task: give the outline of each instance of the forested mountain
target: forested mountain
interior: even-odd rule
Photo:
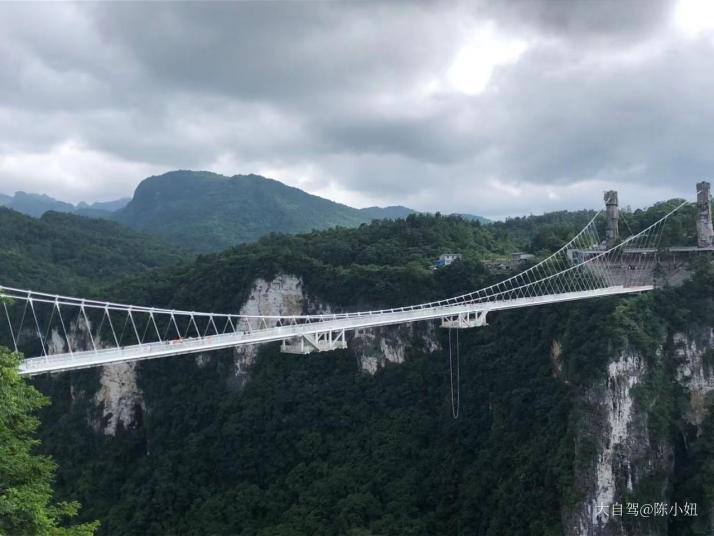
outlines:
[[[373,207],[357,209],[316,196],[274,180],[255,175],[239,175],[227,177],[213,173],[181,170],[145,179],[137,188],[131,203],[114,214],[114,219],[131,227],[160,236],[174,244],[202,251],[217,251],[227,247],[254,240],[273,232],[293,234],[339,226],[354,227],[375,219],[402,218],[415,212],[407,207]]]
[[[47,211],[68,212],[72,212],[75,208],[72,204],[63,202],[55,199],[44,194],[37,194],[18,191],[12,196],[4,196],[0,197],[0,204],[17,211],[35,217],[39,217]]]
[[[446,250],[463,254],[463,265],[472,266],[476,273],[487,278],[480,261],[493,257],[501,257],[523,245],[511,241],[507,235],[495,232],[489,227],[457,217],[414,214],[403,220],[378,220],[358,228],[339,228],[299,235],[272,235],[221,253],[200,256],[197,264],[163,272],[161,276],[146,273],[146,280],[126,281],[115,291],[130,299],[150,300],[154,298],[163,303],[170,295],[173,307],[206,307],[208,300],[215,300],[214,307],[223,310],[236,310],[240,307],[255,278],[272,278],[279,272],[299,273],[312,290],[331,303],[349,307],[366,304],[394,306],[442,296],[444,291],[437,283],[445,272],[432,271],[434,259]],[[206,288],[200,293],[184,292],[184,278],[195,278],[206,283]],[[457,286],[467,288],[479,283],[466,278]]]
[[[417,213],[416,211],[407,207],[401,206],[394,206],[382,207],[375,206],[358,209],[365,218],[371,219],[393,219],[404,218],[411,214]]]
[[[12,196],[0,194],[0,206],[4,206],[12,209],[18,212],[38,218],[48,211],[72,213],[88,216],[99,217],[107,217],[113,212],[122,208],[128,203],[129,199],[125,198],[106,202],[95,202],[90,204],[85,202],[81,202],[75,206],[75,205],[55,199],[45,194],[25,193],[27,192],[18,191]]]
[[[228,177],[213,173],[180,170],[145,179],[138,186],[133,197],[104,202],[69,204],[45,195],[18,192],[11,196],[0,194],[0,205],[37,218],[49,211],[69,213],[94,218],[113,220],[135,229],[157,236],[178,247],[201,252],[216,251],[254,240],[271,233],[287,233],[294,234],[338,226],[353,227],[375,220],[404,218],[417,212],[405,206],[371,207],[357,209],[313,195],[274,180],[255,175],[239,175]],[[464,214],[463,218],[486,223],[490,221],[479,216]]]
[[[613,498],[635,502],[697,502],[702,513],[714,505],[714,405],[705,388],[713,377],[714,273],[706,258],[689,284],[643,296],[557,305],[493,314],[487,327],[453,333],[451,344],[460,348],[460,417],[452,420],[449,384],[448,333],[427,323],[353,335],[349,350],[303,356],[280,355],[277,343],[261,347],[257,355],[226,351],[204,356],[153,360],[115,370],[80,371],[34,380],[54,401],[43,415],[43,449],[58,461],[58,496],[82,502],[81,519],[102,521],[101,534],[369,535],[574,535],[593,523],[593,511],[603,496],[602,479],[612,478]],[[451,217],[413,215],[404,220],[375,222],[355,229],[335,229],[294,236],[273,235],[222,253],[200,256],[193,263],[149,273],[102,292],[110,299],[200,310],[237,311],[251,297],[269,304],[296,297],[284,295],[289,278],[299,283],[302,308],[340,310],[405,304],[462,293],[496,280],[480,261],[526,245],[503,229]],[[697,517],[624,519],[629,536],[705,534],[710,522],[706,514]],[[464,260],[433,272],[431,258],[445,250],[464,253]],[[635,225],[643,226],[668,204],[641,213]],[[690,222],[683,217],[678,240],[686,240]],[[366,364],[380,355],[382,366],[370,369]],[[110,420],[120,423],[107,435],[102,433]],[[257,280],[280,283],[256,288]]]
[[[74,293],[85,292],[109,281],[115,281],[120,277],[152,268],[177,264],[190,256],[171,246],[164,244],[158,239],[130,229],[110,221],[92,219],[70,214],[47,212],[39,220],[0,206],[0,284],[56,293]]]
[[[146,179],[137,187],[132,201],[115,215],[116,220],[130,226],[162,237],[175,244],[205,251],[222,249],[242,242],[253,241],[270,232],[301,232],[338,225],[355,226],[364,221],[357,210],[304,192],[275,181],[255,175],[228,177],[207,172],[176,171]]]

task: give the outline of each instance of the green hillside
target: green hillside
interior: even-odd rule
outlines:
[[[403,218],[415,211],[406,207],[372,207],[357,209],[316,196],[274,180],[255,175],[239,175],[227,177],[213,173],[181,170],[146,179],[139,184],[130,203],[112,216],[115,220],[137,229],[159,236],[176,245],[202,251],[217,251],[237,244],[254,241],[271,233],[287,233],[294,234],[340,226],[354,227],[375,219]]]
[[[138,300],[142,303],[171,301],[172,307],[209,307],[218,310],[238,310],[255,277],[271,278],[279,271],[300,274],[315,293],[335,304],[353,307],[363,304],[393,306],[431,299],[474,288],[479,282],[469,278],[451,280],[449,288],[440,288],[439,283],[447,272],[432,271],[432,263],[437,256],[446,251],[463,254],[462,266],[471,266],[482,278],[486,275],[480,261],[494,257],[501,257],[524,246],[507,235],[475,222],[452,216],[413,214],[402,220],[379,220],[354,228],[338,228],[298,235],[271,235],[254,242],[219,253],[200,256],[195,265],[164,271],[160,277],[152,274],[133,282],[127,282],[115,290],[117,299]],[[205,287],[197,293],[193,290],[196,283]]]
[[[39,220],[0,206],[0,284],[50,292],[83,292],[121,277],[148,269],[175,264],[185,259],[187,255],[155,238],[132,230],[114,222],[87,218],[70,214],[47,212]]]
[[[244,242],[253,241],[271,232],[296,233],[336,226],[355,226],[365,221],[358,210],[309,194],[276,181],[253,175],[226,177],[208,172],[176,171],[144,180],[137,188],[132,201],[115,215],[116,220],[127,225],[162,237],[174,244],[202,251],[218,250]]]

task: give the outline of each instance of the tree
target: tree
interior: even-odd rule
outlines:
[[[44,396],[19,375],[18,368],[20,356],[0,346],[0,534],[18,536],[89,536],[95,533],[99,523],[89,523],[67,527],[60,526],[60,521],[75,516],[80,508],[77,502],[52,503],[53,493],[51,485],[56,465],[49,457],[38,455],[33,452],[39,441],[34,437],[39,421],[34,413],[48,402]]]

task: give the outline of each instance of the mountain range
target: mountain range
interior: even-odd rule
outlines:
[[[97,202],[91,203],[81,202],[76,205],[55,199],[45,194],[30,193],[19,191],[12,195],[0,194],[0,205],[37,218],[41,217],[45,212],[52,211],[98,217],[107,217],[113,212],[122,208],[129,202],[131,198],[124,198],[106,202]]]
[[[286,185],[278,181],[253,174],[229,177],[205,171],[178,170],[144,179],[137,187],[132,198],[107,202],[71,204],[54,199],[46,195],[17,192],[13,197],[0,195],[0,204],[38,218],[47,211],[65,212],[97,218],[111,219],[127,226],[162,238],[170,244],[201,252],[216,251],[242,243],[254,241],[273,232],[293,234],[336,227],[355,227],[376,219],[391,219],[404,218],[417,211],[403,206],[355,208],[326,199]],[[484,223],[489,221],[478,216],[462,215],[466,219],[474,219]]]

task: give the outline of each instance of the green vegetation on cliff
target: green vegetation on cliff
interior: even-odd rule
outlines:
[[[196,310],[237,311],[247,297],[255,278],[271,279],[279,272],[296,274],[302,278],[310,293],[332,304],[351,309],[367,306],[393,306],[410,304],[469,291],[499,276],[488,275],[480,261],[486,258],[503,256],[517,248],[507,235],[477,223],[452,216],[415,215],[402,220],[380,220],[352,229],[342,228],[297,235],[270,235],[258,241],[219,253],[199,256],[194,263],[162,271],[160,276],[150,273],[130,281],[125,281],[110,293],[112,298]],[[432,270],[434,258],[447,251],[461,253],[464,261],[452,265],[449,270]]]
[[[237,389],[230,351],[199,368],[191,357],[140,364],[139,382],[149,411],[130,429],[120,430],[117,438],[100,438],[85,422],[101,420],[93,401],[97,371],[69,373],[53,383],[41,377],[38,384],[53,394],[54,406],[46,411],[44,435],[49,452],[62,460],[58,482],[66,495],[79,491],[88,518],[100,518],[106,534],[409,534],[450,534],[477,526],[483,534],[559,533],[559,488],[568,483],[568,386],[554,378],[548,356],[549,337],[533,337],[536,328],[548,334],[567,318],[553,309],[493,318],[495,329],[462,333],[463,417],[451,420],[444,355],[408,338],[405,364],[387,367],[371,378],[346,351],[300,358],[281,355],[274,344],[262,349],[245,388]],[[507,253],[515,246],[486,226],[454,217],[412,215],[405,220],[376,222],[356,229],[338,229],[297,236],[274,235],[227,252],[199,257],[194,264],[125,282],[114,289],[114,297],[136,302],[235,311],[247,297],[256,276],[270,279],[281,271],[301,276],[310,297],[341,307],[389,305],[447,296],[484,285],[496,277],[485,270],[479,259]],[[464,260],[434,272],[430,267],[433,257],[445,251],[463,252]],[[507,508],[519,509],[516,517]]]
[[[18,374],[19,356],[0,347],[0,534],[10,536],[89,536],[95,533],[98,523],[89,523],[67,527],[63,526],[63,520],[76,516],[80,505],[75,502],[54,502],[51,484],[56,466],[49,457],[37,454],[38,441],[34,436],[39,423],[35,414],[39,408],[47,404],[48,400]]]
[[[121,277],[153,268],[175,264],[186,258],[177,249],[163,243],[157,239],[124,227],[113,222],[53,212],[49,212],[37,219],[0,207],[0,284],[48,292],[77,293],[86,292],[102,284],[115,281]]]

